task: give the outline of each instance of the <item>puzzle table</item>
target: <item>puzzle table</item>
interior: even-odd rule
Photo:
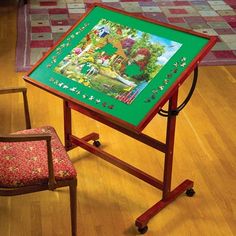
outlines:
[[[140,233],[145,233],[148,229],[147,225],[150,219],[185,191],[188,196],[194,195],[193,182],[187,179],[171,191],[171,182],[174,142],[176,116],[187,103],[191,96],[195,87],[198,74],[198,64],[215,43],[216,38],[197,33],[152,20],[137,16],[99,4],[95,4],[33,68],[24,78],[28,82],[60,97],[64,102],[64,123],[65,145],[67,151],[78,146],[92,153],[162,191],[162,198],[149,209],[136,219],[135,225]],[[158,179],[100,149],[99,134],[92,133],[80,138],[72,134],[72,123],[71,110],[75,110],[143,143],[163,153],[165,157],[163,172],[163,180]],[[141,132],[157,114],[167,117],[166,142],[161,142]],[[187,97],[179,107],[177,101],[179,87],[193,71],[193,84]],[[168,102],[168,111],[161,108]]]

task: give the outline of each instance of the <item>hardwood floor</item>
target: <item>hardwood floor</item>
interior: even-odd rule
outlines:
[[[218,67],[200,67],[198,84],[192,99],[183,111],[178,115],[176,134],[172,184],[173,188],[187,178],[192,179],[195,184],[196,195],[191,198],[182,195],[162,211],[149,222],[149,231],[144,235],[151,236],[159,235],[164,236],[196,236],[200,235],[213,236],[230,236],[236,235],[236,133],[236,66],[220,66]],[[148,208],[161,199],[161,192],[140,181],[81,149],[76,149],[68,152],[78,172],[78,236],[127,236],[138,235],[134,226],[135,219]],[[55,192],[45,192],[12,197],[0,197],[0,236],[41,236],[70,235],[69,195],[66,188]],[[163,155],[113,130],[108,127],[77,113],[73,113],[73,131],[81,137],[91,131],[99,132],[101,136],[102,148],[162,179]],[[0,1],[0,87],[26,85],[22,79],[23,73],[15,73],[16,14],[17,3],[12,0],[8,1]],[[62,101],[58,98],[32,86],[27,84],[30,110],[33,127],[47,124],[54,126],[63,141],[63,124]],[[14,94],[0,96],[0,133],[12,132],[24,128],[23,109],[23,103],[20,95]],[[163,140],[165,129],[165,118],[156,116],[143,132]],[[180,90],[179,102],[181,102],[187,94],[192,79],[188,79]]]

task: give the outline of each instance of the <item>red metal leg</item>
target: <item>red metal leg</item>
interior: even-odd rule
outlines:
[[[140,232],[145,232],[147,229],[147,224],[152,217],[173,201],[180,195],[187,190],[193,188],[193,182],[190,180],[186,180],[179,185],[175,189],[171,191],[172,166],[173,160],[173,155],[175,131],[176,117],[171,111],[177,109],[178,90],[169,100],[169,114],[167,122],[166,139],[166,143],[163,143],[142,133],[138,134],[110,122],[102,120],[103,119],[95,117],[93,118],[139,141],[164,153],[165,155],[163,182],[155,178],[127,163],[104,151],[88,143],[91,140],[97,140],[100,136],[96,133],[91,133],[82,138],[75,137],[72,133],[71,124],[71,109],[74,109],[80,112],[82,108],[78,108],[72,104],[64,100],[64,121],[65,143],[66,149],[69,150],[77,146],[79,146],[105,160],[134,176],[155,187],[162,191],[162,199],[155,204],[136,219],[135,224],[138,228]],[[188,196],[192,196],[190,192]]]
[[[164,169],[163,180],[164,184],[163,195],[163,199],[167,198],[169,193],[171,189],[172,168],[173,159],[174,143],[175,132],[176,116],[174,115],[169,115],[168,117],[167,124],[166,137],[166,141],[167,149],[165,155]],[[169,101],[169,112],[176,109],[177,108],[178,90],[174,95]]]
[[[172,202],[180,195],[186,191],[187,189],[191,189],[193,186],[193,182],[190,180],[186,180],[182,183],[172,191],[170,192],[166,198],[161,200],[155,204],[140,216],[136,219],[135,224],[139,229],[141,229],[148,225],[149,220],[153,217],[165,207]]]
[[[65,144],[65,148],[67,151],[72,149],[73,147],[73,146],[70,140],[70,137],[72,133],[72,129],[71,116],[71,109],[69,108],[68,101],[63,100],[65,101],[63,101],[64,115],[64,136]]]
[[[174,141],[175,133],[176,115],[171,115],[171,111],[177,109],[178,90],[171,98],[169,101],[169,110],[168,108],[169,114],[167,122],[166,139],[166,147],[164,167],[163,180],[163,184],[162,199],[150,208],[140,216],[136,219],[135,224],[139,229],[144,229],[151,218],[159,212],[165,207],[173,201],[180,195],[187,190],[193,188],[193,182],[189,180],[186,180],[178,186],[172,191],[171,190],[172,167],[173,161]]]
[[[78,145],[73,142],[72,143],[71,137],[73,136],[72,134],[71,109],[69,105],[69,102],[65,101],[64,100],[63,106],[64,104],[64,131],[65,147],[67,151],[68,151],[78,146]],[[99,135],[96,133],[90,133],[81,139],[87,142],[91,140],[93,140],[94,141],[99,139]]]

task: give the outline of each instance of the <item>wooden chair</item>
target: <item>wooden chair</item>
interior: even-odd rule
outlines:
[[[76,172],[65,150],[53,127],[47,126],[39,128],[31,128],[26,88],[10,88],[8,89],[0,89],[0,94],[21,92],[23,94],[25,118],[26,122],[26,130],[19,131],[13,134],[7,135],[0,135],[0,196],[9,196],[29,193],[46,190],[53,190],[60,187],[69,186],[70,192],[70,199],[71,221],[72,235],[75,236],[77,231],[76,228],[76,203],[77,183]]]

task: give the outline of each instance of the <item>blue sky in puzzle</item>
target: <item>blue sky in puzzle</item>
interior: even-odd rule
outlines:
[[[159,42],[163,45],[164,45],[166,50],[164,54],[158,58],[158,63],[162,65],[166,64],[169,60],[179,49],[179,48],[183,45],[174,41],[171,41],[167,39],[158,37],[155,38],[158,38],[158,42]]]
[[[165,47],[165,51],[161,56],[157,58],[157,63],[161,65],[165,65],[170,59],[179,49],[179,48],[183,45],[179,43],[168,39],[166,38],[161,37],[154,35],[149,34],[150,38],[150,41],[155,44],[159,44]],[[140,36],[144,33],[140,31],[138,31],[138,37],[142,37]]]

